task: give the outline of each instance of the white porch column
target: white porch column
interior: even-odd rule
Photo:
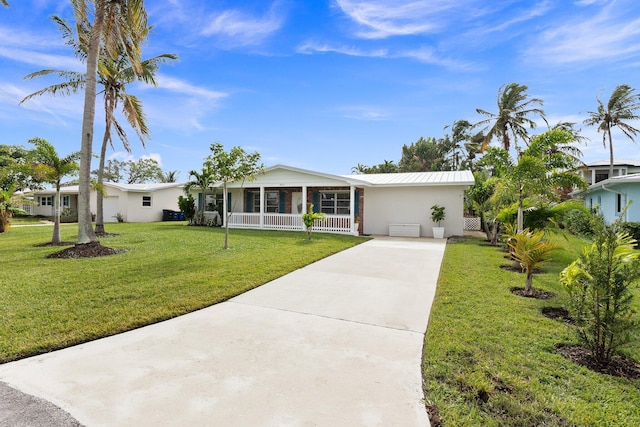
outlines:
[[[590,184],[592,185],[596,183],[595,181],[595,177],[596,173],[595,169],[592,169],[591,172],[591,180]]]
[[[358,231],[355,228],[355,211],[354,213],[355,207],[355,186],[351,185],[350,188],[350,226],[351,232],[352,234]]]
[[[302,214],[307,213],[307,186],[302,186]]]
[[[260,212],[259,223],[259,227],[261,230],[264,226],[264,216],[265,196],[265,188],[261,184],[260,189],[260,208],[259,212]]]
[[[222,228],[226,227],[227,222],[229,214],[228,209],[228,194],[224,194],[223,195],[223,203],[222,224]],[[223,193],[224,193],[224,185],[223,187]]]

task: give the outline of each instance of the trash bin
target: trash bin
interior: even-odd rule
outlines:
[[[162,220],[165,221],[171,221],[172,219],[173,211],[171,210],[163,209],[163,213]]]

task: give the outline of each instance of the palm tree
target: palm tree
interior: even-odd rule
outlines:
[[[141,74],[140,55],[141,43],[148,33],[147,16],[143,0],[125,0],[121,1],[101,0],[71,0],[73,7],[78,36],[88,35],[87,39],[80,39],[80,46],[86,43],[86,78],[81,140],[78,207],[78,243],[83,244],[98,241],[92,226],[90,207],[92,145],[93,139],[98,63],[102,48],[105,54],[113,58],[118,56],[121,49],[125,52],[135,74]],[[93,11],[90,10],[89,4],[93,4]],[[89,21],[92,14],[93,22]]]
[[[54,223],[53,234],[51,243],[56,244],[61,243],[60,230],[60,190],[62,178],[68,175],[75,175],[79,168],[77,161],[80,157],[78,152],[73,153],[63,158],[60,158],[54,146],[46,140],[41,138],[31,138],[28,143],[35,145],[35,149],[30,153],[32,166],[36,177],[42,181],[55,185],[56,193],[54,203]]]
[[[126,85],[135,81],[139,81],[157,86],[155,75],[160,63],[170,60],[175,60],[178,56],[171,54],[163,54],[140,62],[141,72],[136,74],[122,46],[118,51],[118,57],[112,57],[106,54],[99,57],[98,72],[98,82],[102,87],[105,115],[105,131],[102,143],[97,178],[99,187],[103,184],[107,143],[113,148],[111,129],[114,128],[126,151],[131,152],[131,148],[126,132],[114,114],[120,103],[122,107],[122,111],[128,123],[135,130],[144,148],[146,139],[151,135],[147,126],[141,102],[136,96],[126,92]],[[86,80],[84,74],[71,71],[53,70],[43,70],[24,76],[29,79],[46,75],[57,74],[67,80],[63,83],[55,84],[28,95],[21,102],[25,101],[33,97],[48,93],[55,95],[60,92],[64,95],[76,92],[85,86]],[[63,19],[55,17],[52,18],[59,27],[67,43],[72,46],[77,55],[83,57],[87,48],[81,44],[82,40],[86,40],[86,35],[78,34],[78,41],[74,36],[73,31]],[[97,192],[97,208],[95,233],[104,234],[103,193]]]
[[[640,119],[636,112],[640,107],[640,95],[634,93],[635,89],[625,83],[617,86],[612,93],[607,103],[606,107],[600,99],[597,99],[598,105],[597,111],[588,111],[589,118],[583,121],[586,126],[597,126],[598,132],[603,132],[603,145],[606,149],[606,143],[608,139],[610,160],[609,177],[613,177],[614,156],[611,129],[617,125],[632,142],[639,131],[627,122]]]
[[[521,139],[527,143],[530,139],[526,128],[535,129],[536,123],[528,117],[533,114],[536,114],[546,121],[543,109],[532,107],[536,105],[542,106],[543,102],[540,98],[529,98],[526,92],[528,88],[526,85],[522,85],[515,83],[510,83],[499,88],[497,101],[498,107],[498,113],[491,113],[481,109],[476,109],[477,113],[487,118],[473,125],[473,127],[485,126],[486,136],[481,146],[484,151],[494,137],[501,140],[502,148],[509,151],[512,140],[517,150],[518,149],[517,140]]]
[[[185,184],[184,189],[185,193],[188,194],[194,189],[198,189],[203,192],[201,198],[200,209],[194,221],[196,225],[201,225],[204,219],[204,211],[206,203],[206,199],[207,191],[212,187],[215,182],[214,171],[209,165],[205,165],[200,173],[194,170],[189,172],[190,181]]]
[[[7,0],[0,0],[0,4],[1,4],[6,7],[9,7],[9,4]]]
[[[179,175],[179,171],[175,170],[174,171],[160,172],[158,175],[158,180],[163,183],[176,183]]]

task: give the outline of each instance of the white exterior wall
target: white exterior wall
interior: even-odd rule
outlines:
[[[164,209],[178,211],[178,197],[183,194],[182,188],[167,188],[169,189],[158,190],[154,192],[130,192],[126,193],[126,205],[128,208],[124,214],[127,222],[153,222],[162,220],[162,214]],[[147,207],[142,205],[143,196],[151,196],[151,206]],[[120,203],[122,207],[122,197]]]
[[[364,233],[375,235],[389,235],[389,224],[420,224],[420,233],[422,237],[433,237],[432,227],[436,225],[430,219],[432,205],[437,204],[445,207],[446,218],[441,225],[445,227],[445,237],[463,235],[464,222],[463,211],[463,194],[467,186],[430,186],[428,187],[380,187],[366,188],[364,195]]]

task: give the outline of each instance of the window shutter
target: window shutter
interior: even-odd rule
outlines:
[[[359,194],[359,190],[355,190],[354,210],[355,210],[354,215],[356,218],[359,214],[359,201],[360,199]]]
[[[312,196],[314,207],[314,212],[320,212],[320,200],[319,193],[318,191],[314,191]]]
[[[198,193],[198,211],[202,210],[203,198],[203,193]]]
[[[232,212],[232,207],[231,203],[232,199],[232,194],[233,193],[229,192],[228,193],[227,199],[228,197],[227,206],[227,210],[228,212]]]
[[[246,192],[246,201],[245,212],[252,212],[252,206],[253,202],[252,197],[253,199],[253,193],[251,192]]]
[[[283,191],[282,190],[279,194],[279,213],[285,213],[285,203],[286,193]]]

